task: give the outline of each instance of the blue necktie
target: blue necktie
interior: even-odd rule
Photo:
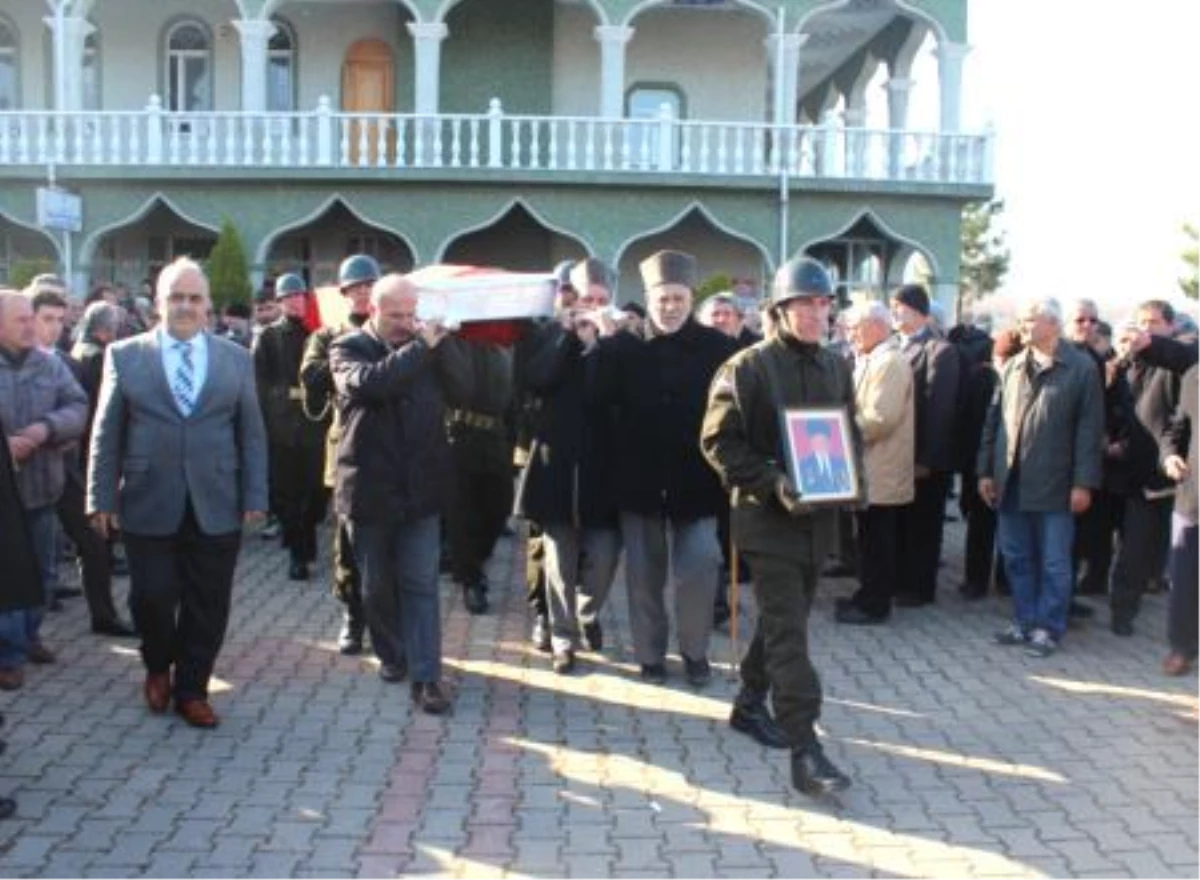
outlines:
[[[185,417],[191,414],[195,401],[195,390],[194,365],[192,359],[192,350],[190,342],[176,341],[173,346],[180,356],[172,383],[172,392],[182,413]]]

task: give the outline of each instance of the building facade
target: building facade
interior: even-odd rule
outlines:
[[[957,289],[960,211],[965,202],[991,197],[991,134],[961,130],[966,0],[489,0],[0,0],[0,281],[22,260],[45,258],[69,273],[77,291],[100,278],[136,285],[178,254],[205,257],[226,217],[238,227],[257,276],[300,270],[315,285],[327,284],[344,254],[364,250],[398,271],[434,262],[460,262],[536,272],[564,259],[595,255],[619,268],[621,301],[640,297],[636,264],[667,245],[697,254],[704,276],[722,274],[756,288],[782,260],[805,251],[829,263],[847,292],[876,292],[925,263],[938,297],[951,306]],[[78,216],[48,221],[37,192],[52,187],[78,196]]]

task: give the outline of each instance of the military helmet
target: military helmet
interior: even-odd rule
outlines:
[[[570,277],[571,271],[576,264],[574,260],[565,260],[558,263],[552,271],[558,287],[573,287]]]
[[[307,284],[302,277],[294,273],[287,273],[278,277],[275,282],[275,298],[280,299],[290,296],[303,294],[307,292],[309,288]]]
[[[775,274],[771,299],[772,305],[780,305],[793,299],[819,297],[833,297],[834,293],[833,283],[829,273],[820,262],[809,257],[801,257],[790,260],[783,264]]]
[[[372,257],[366,254],[354,254],[344,259],[339,266],[338,275],[338,287],[344,291],[347,287],[364,283],[373,283],[382,275],[378,262]]]

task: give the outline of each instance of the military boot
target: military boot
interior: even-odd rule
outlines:
[[[743,685],[735,699],[730,718],[730,725],[733,729],[746,734],[767,748],[786,749],[790,745],[784,733],[772,716],[766,704],[766,694],[751,690]]]
[[[850,779],[837,768],[826,756],[818,740],[814,737],[804,745],[793,748],[791,756],[791,770],[793,786],[805,795],[816,796],[846,790],[850,785]]]

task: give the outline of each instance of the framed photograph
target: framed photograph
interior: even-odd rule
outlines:
[[[782,425],[789,476],[806,504],[857,502],[859,483],[848,417],[844,408],[805,408],[785,409],[782,414]]]

